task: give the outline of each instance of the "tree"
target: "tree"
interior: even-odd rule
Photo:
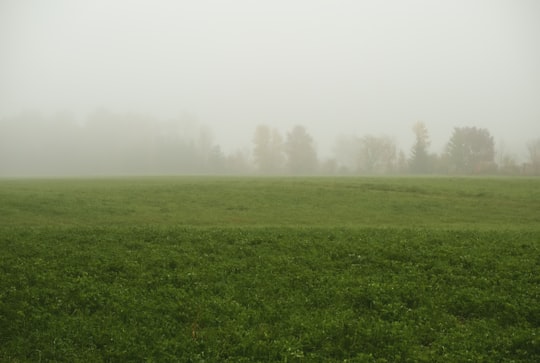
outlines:
[[[378,137],[370,135],[366,135],[358,140],[358,145],[359,147],[357,157],[357,166],[360,173],[380,174],[393,172],[395,170],[397,153],[397,149],[394,141],[391,137],[382,136]]]
[[[339,165],[339,168],[343,173],[348,174],[356,170],[358,162],[357,160],[359,152],[359,145],[358,138],[353,136],[347,135],[340,135],[336,140],[334,150],[334,154]]]
[[[503,174],[509,175],[514,174],[518,174],[520,171],[520,169],[515,156],[509,153],[507,153],[504,141],[500,140],[497,145],[496,156],[496,161],[498,169],[498,173]]]
[[[234,174],[245,174],[251,172],[249,157],[249,150],[243,151],[245,150],[237,150],[227,156],[225,161],[226,165],[227,172]]]
[[[285,144],[285,152],[287,156],[287,163],[288,171],[294,174],[313,174],[317,170],[318,163],[316,151],[314,147],[312,138],[303,126],[296,126],[287,134],[287,138]]]
[[[407,173],[408,169],[408,165],[405,153],[403,150],[400,150],[397,157],[396,167],[396,171],[400,174],[402,174]]]
[[[325,175],[334,175],[338,174],[339,169],[337,160],[333,158],[329,159],[326,159],[323,163],[322,161],[320,168],[322,174]]]
[[[529,159],[526,168],[527,173],[535,175],[540,175],[540,138],[532,141],[528,143],[527,147],[529,155]]]
[[[211,149],[209,153],[207,164],[207,171],[214,174],[223,174],[226,170],[226,158],[219,145],[214,145]]]
[[[392,173],[397,171],[397,147],[394,139],[387,136],[380,136],[366,135],[360,138],[353,136],[340,136],[337,140],[335,149],[337,160],[341,168],[341,172],[371,174],[377,174]]]
[[[416,141],[412,148],[411,153],[411,157],[409,161],[410,171],[413,173],[428,173],[431,169],[431,158],[427,150],[430,144],[430,142],[427,129],[424,123],[418,120],[413,126],[413,131],[415,135]]]
[[[493,138],[490,134],[488,130],[474,127],[462,127],[460,128],[455,128],[446,148],[448,159],[450,166],[450,171],[469,174],[478,173],[491,172],[495,170],[495,164],[494,159],[495,155]]]
[[[275,129],[271,129],[265,125],[260,125],[256,128],[253,141],[254,145],[253,155],[254,153],[254,161],[259,171],[260,172],[266,174],[273,174],[281,172],[284,162],[284,149],[283,140],[280,133]]]
[[[498,163],[498,169],[499,173],[508,175],[512,175],[519,174],[520,172],[520,168],[516,159],[513,155],[508,154],[504,154],[500,159]]]

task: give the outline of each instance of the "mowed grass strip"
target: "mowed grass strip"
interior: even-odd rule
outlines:
[[[528,178],[305,178],[171,177],[167,178],[150,178],[14,180],[0,180],[0,226],[128,226],[132,225],[191,226],[224,226],[240,227],[251,226],[402,227],[489,229],[540,229],[540,179]]]
[[[496,231],[458,231],[407,229],[289,228],[224,228],[164,227],[44,228],[2,227],[0,236],[0,361],[12,362],[63,361],[129,361],[294,362],[317,361],[340,362],[445,362],[488,361],[534,362],[540,360],[540,261],[538,232]]]

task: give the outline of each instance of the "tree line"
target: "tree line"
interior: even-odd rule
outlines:
[[[189,117],[172,120],[157,120],[149,116],[100,110],[91,114],[80,123],[67,113],[46,117],[37,113],[24,113],[18,116],[0,120],[0,175],[57,175],[180,174],[250,174],[273,175],[381,175],[412,174],[451,174],[474,175],[479,174],[540,175],[540,138],[528,141],[528,159],[520,164],[510,155],[496,152],[494,140],[488,129],[473,127],[455,127],[442,153],[431,152],[429,132],[424,122],[417,122],[410,128],[416,140],[410,150],[400,150],[394,138],[387,136],[342,136],[337,140],[333,157],[319,158],[315,141],[305,126],[297,125],[284,133],[263,123],[255,127],[251,146],[226,154],[215,140],[210,130]]]
[[[442,153],[438,154],[429,151],[430,141],[428,129],[423,122],[416,122],[411,129],[415,137],[415,141],[409,153],[399,149],[394,139],[388,136],[375,136],[371,135],[342,137],[338,140],[334,158],[319,162],[313,140],[304,127],[296,126],[283,138],[278,131],[262,124],[256,128],[254,139],[254,162],[260,174],[342,174],[346,175],[419,174],[451,174],[472,175],[477,174],[540,175],[540,138],[528,142],[528,161],[520,164],[509,154],[501,154],[497,160],[494,140],[488,129],[473,127],[455,127]]]

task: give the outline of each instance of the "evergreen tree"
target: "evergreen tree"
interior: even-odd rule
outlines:
[[[420,174],[431,172],[430,158],[428,150],[430,143],[428,132],[426,127],[424,123],[418,120],[413,126],[413,131],[415,135],[416,141],[412,148],[411,153],[411,157],[409,162],[410,172]]]

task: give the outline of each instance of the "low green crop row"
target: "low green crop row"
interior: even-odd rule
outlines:
[[[333,362],[540,362],[540,235],[536,232],[484,232],[411,229],[265,228],[15,228],[3,227],[0,235],[0,361],[13,362],[65,361],[74,362],[161,362],[174,361],[197,362]]]

